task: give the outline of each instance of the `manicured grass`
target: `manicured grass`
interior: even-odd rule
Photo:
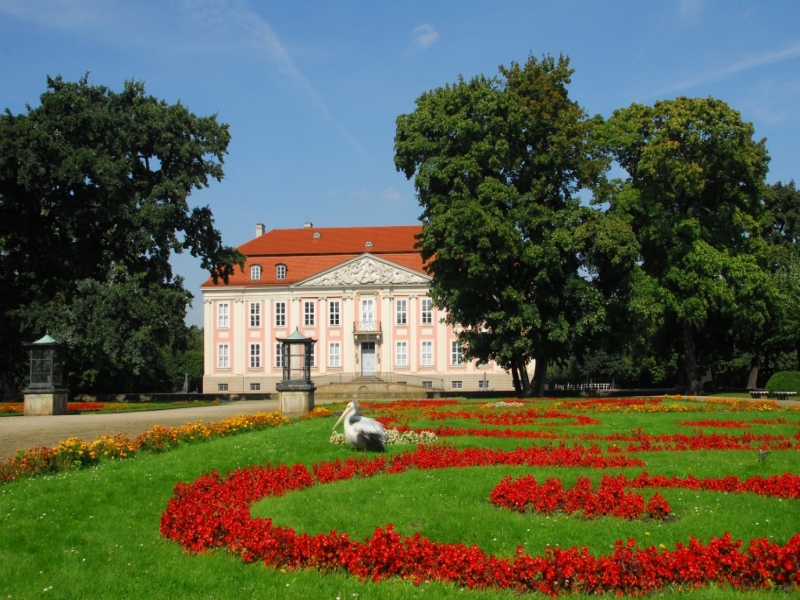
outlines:
[[[364,582],[340,573],[325,575],[312,571],[283,572],[257,564],[246,565],[237,557],[221,551],[192,556],[159,535],[159,519],[178,481],[190,482],[212,469],[224,473],[244,465],[322,462],[355,455],[355,451],[328,443],[335,416],[183,447],[163,454],[141,453],[131,460],[101,462],[100,466],[14,482],[0,487],[0,598],[210,598],[462,598],[479,599],[519,597],[512,592],[468,591],[437,583],[415,586],[406,581]],[[487,501],[490,490],[506,475],[533,474],[539,481],[555,476],[570,484],[581,474],[597,482],[603,473],[593,469],[491,467],[420,471],[321,485],[257,503],[252,511],[299,531],[324,532],[337,528],[360,540],[390,522],[403,534],[419,533],[437,541],[475,543],[488,552],[510,556],[520,544],[529,552],[539,554],[545,545],[586,545],[601,554],[617,539],[635,538],[643,545],[687,541],[691,534],[704,541],[727,530],[746,541],[760,535],[783,544],[800,529],[800,512],[796,502],[755,496],[660,489],[680,517],[676,522],[662,523],[601,518],[591,522],[575,517],[515,513],[494,507]],[[762,464],[751,451],[660,452],[639,453],[651,474],[708,476],[800,473],[800,454],[795,450],[773,452]],[[555,427],[575,435],[581,431],[606,434],[640,428],[649,433],[692,431],[675,423],[693,419],[751,419],[783,416],[795,424],[800,418],[798,413],[732,413],[720,407],[719,412],[642,414],[628,413],[593,414],[603,425]],[[511,449],[532,444],[527,440],[454,437],[446,440],[454,445]],[[728,598],[739,595],[728,589],[705,588],[691,592],[663,591],[655,597]],[[748,432],[793,435],[799,428],[791,424],[755,426]],[[746,593],[749,598],[774,597],[768,592]],[[612,470],[635,476],[641,469]],[[390,453],[400,453],[409,447],[390,447]],[[655,490],[639,490],[647,498]]]

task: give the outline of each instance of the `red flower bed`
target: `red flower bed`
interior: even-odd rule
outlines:
[[[560,478],[549,478],[540,486],[532,475],[524,476],[514,480],[508,475],[490,493],[490,502],[500,507],[524,512],[529,508],[536,512],[550,514],[559,511],[569,514],[580,512],[583,518],[592,519],[601,516],[612,516],[630,520],[643,518],[664,519],[671,514],[671,508],[665,499],[657,493],[646,503],[642,496],[626,490],[630,481],[605,474],[595,492],[590,481],[587,477],[578,477],[576,484],[571,489],[564,489]]]
[[[679,422],[676,424],[680,426],[695,427],[730,428],[750,428],[752,424],[761,425],[788,424],[787,420],[783,417],[770,420],[756,419],[751,421],[741,420],[736,421],[732,420],[708,420],[686,421]]]
[[[335,531],[319,535],[298,534],[290,528],[274,526],[271,519],[251,518],[249,507],[255,500],[313,486],[316,482],[304,465],[242,468],[224,478],[213,472],[189,484],[178,484],[161,519],[161,533],[193,552],[225,547],[248,562],[259,561],[272,567],[315,568],[324,572],[343,570],[362,578],[378,581],[394,577],[408,578],[417,584],[425,580],[440,580],[471,588],[500,588],[556,594],[574,592],[594,594],[609,592],[642,595],[670,585],[695,587],[713,582],[741,589],[797,586],[800,582],[800,533],[783,546],[761,538],[752,540],[745,549],[727,533],[704,544],[692,537],[688,545],[678,543],[674,550],[659,550],[654,547],[637,548],[635,540],[617,541],[612,555],[592,555],[587,548],[548,549],[544,556],[529,556],[520,547],[513,558],[499,558],[463,544],[441,544],[419,536],[401,537],[390,524],[362,542],[350,540],[349,536]],[[336,480],[383,471],[383,457],[315,465],[314,471]],[[435,458],[436,450],[421,449],[390,460],[385,472],[395,472],[396,461],[407,467],[435,468],[443,462]],[[511,454],[493,450],[479,458],[495,457],[499,464],[523,450]],[[480,456],[454,450],[462,464]]]
[[[588,441],[629,442],[626,451],[631,452],[681,451],[690,450],[784,450],[793,448],[791,440],[787,436],[766,434],[758,435],[747,433],[736,436],[724,434],[705,434],[699,431],[691,435],[679,434],[666,434],[652,435],[637,431],[630,434],[618,433],[606,436],[586,433],[577,435],[547,431],[508,429],[455,428],[449,426],[439,426],[432,431],[439,437],[456,437],[461,436],[524,439],[563,440],[578,439]],[[800,433],[796,436],[800,441]]]
[[[563,406],[573,408],[579,408],[583,406],[597,405],[614,406],[636,406],[653,405],[662,403],[663,398],[659,397],[653,398],[596,398],[579,401],[566,401],[562,403]]]
[[[71,411],[92,410],[98,410],[103,409],[105,405],[102,403],[68,403],[67,409]]]

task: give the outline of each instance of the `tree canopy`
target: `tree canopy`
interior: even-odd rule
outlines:
[[[145,94],[144,83],[128,81],[120,92],[88,83],[88,76],[74,83],[49,78],[39,106],[16,116],[7,110],[0,118],[0,286],[0,319],[4,344],[0,352],[0,371],[11,372],[24,361],[20,344],[47,329],[70,344],[72,383],[79,389],[98,389],[100,372],[121,374],[109,379],[121,386],[142,385],[159,354],[154,348],[181,342],[185,309],[192,296],[183,287],[182,279],[174,275],[169,261],[172,252],[190,252],[214,278],[226,279],[244,258],[234,249],[223,244],[208,207],[189,208],[188,199],[191,192],[223,177],[222,161],[230,139],[227,125],[218,122],[216,116],[197,117],[179,102],[174,105]]]
[[[606,304],[602,286],[623,280],[637,254],[636,243],[627,225],[581,203],[578,191],[595,187],[605,168],[604,158],[593,152],[589,136],[597,121],[587,118],[585,111],[567,96],[571,73],[568,57],[544,57],[541,61],[531,56],[526,63],[500,67],[500,78],[478,77],[426,92],[417,99],[415,112],[397,117],[395,167],[414,181],[422,212],[422,232],[418,244],[432,278],[431,295],[436,305],[447,309],[449,324],[460,326],[459,335],[470,358],[493,359],[512,372],[519,391],[528,392],[527,362],[536,359],[535,392],[542,393],[548,362],[569,356],[576,342],[606,327]]]
[[[743,121],[739,113],[720,100],[681,97],[671,101],[659,101],[653,107],[637,104],[615,111],[604,127],[597,130],[597,138],[629,176],[612,197],[609,212],[630,223],[640,244],[641,269],[652,282],[657,299],[665,312],[664,323],[670,330],[681,333],[688,392],[701,393],[697,349],[698,334],[703,336],[707,351],[732,328],[744,333],[758,331],[770,319],[777,295],[774,282],[769,273],[769,254],[762,233],[766,217],[763,201],[764,182],[769,159],[764,142],[754,142],[752,125]]]

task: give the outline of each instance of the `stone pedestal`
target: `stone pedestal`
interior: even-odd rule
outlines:
[[[284,414],[304,414],[309,412],[314,409],[314,389],[309,390],[280,390],[279,395],[280,411]]]
[[[26,390],[24,397],[24,416],[67,415],[68,390],[54,390],[50,391],[38,390],[34,391],[30,390]]]

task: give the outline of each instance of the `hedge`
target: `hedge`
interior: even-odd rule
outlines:
[[[791,391],[800,392],[800,371],[781,371],[772,375],[766,385],[766,389],[771,393],[778,391]]]

